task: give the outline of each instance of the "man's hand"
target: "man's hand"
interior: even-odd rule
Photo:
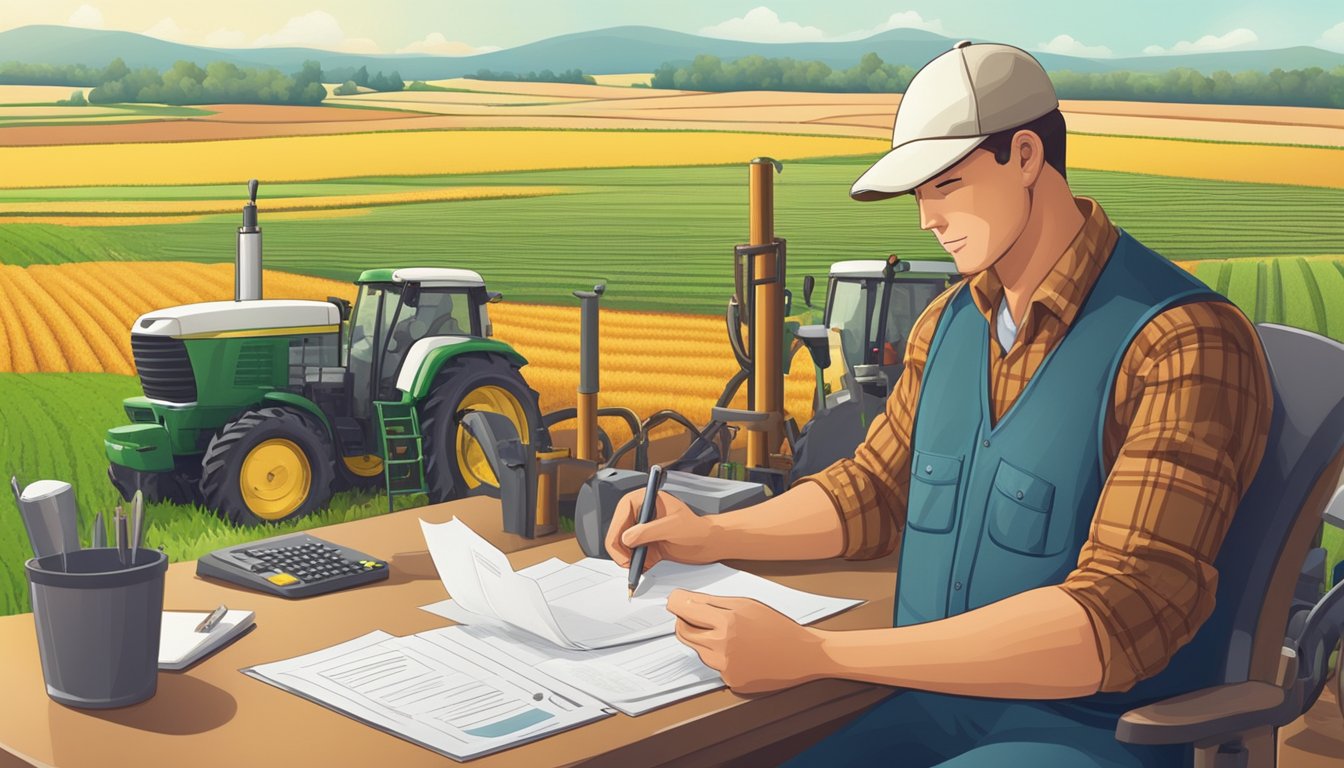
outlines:
[[[666,559],[684,563],[699,564],[714,562],[721,559],[710,550],[713,523],[710,519],[696,515],[685,503],[666,493],[657,494],[654,520],[642,525],[635,525],[646,493],[642,488],[628,494],[617,503],[605,540],[606,548],[616,565],[629,568],[633,547],[648,545],[645,563],[645,571],[661,560]]]
[[[825,676],[822,672],[821,638],[817,633],[753,599],[715,596],[678,589],[669,594],[667,608],[678,617],[675,633],[681,641],[696,651],[703,663],[719,672],[728,686],[739,693],[766,692],[788,687]]]

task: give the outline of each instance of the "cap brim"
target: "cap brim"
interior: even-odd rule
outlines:
[[[985,136],[925,139],[908,142],[892,149],[856,180],[851,189],[850,195],[854,200],[867,201],[884,199],[905,194],[957,163],[983,141]]]

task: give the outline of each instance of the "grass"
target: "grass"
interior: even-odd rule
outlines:
[[[263,184],[261,205],[268,267],[347,281],[369,266],[452,265],[477,269],[511,301],[570,304],[570,291],[604,278],[610,286],[604,307],[720,313],[730,293],[731,246],[746,239],[747,200],[744,167],[737,166],[603,169],[444,176],[366,177],[322,183]],[[1098,198],[1115,221],[1152,248],[1175,260],[1328,254],[1344,252],[1344,190],[1219,182],[1076,170],[1069,174],[1077,193]],[[872,157],[853,157],[788,163],[776,183],[776,232],[789,240],[789,285],[798,296],[805,273],[824,278],[828,264],[842,259],[879,258],[893,251],[907,258],[947,258],[930,234],[919,230],[914,202],[909,196],[871,205],[852,202],[846,191]],[[237,215],[206,216],[189,223],[114,227],[13,224],[0,228],[0,261],[19,264],[90,259],[231,261]],[[427,203],[381,207],[358,217],[266,222],[264,197],[400,192],[448,185],[577,187],[577,193],[543,198]],[[242,199],[241,185],[189,186],[0,191],[2,201],[98,199]]]
[[[100,508],[106,516],[119,498],[107,478],[101,438],[108,427],[126,422],[120,400],[141,393],[134,377],[103,374],[0,374],[0,446],[5,480],[16,473],[24,484],[39,479],[63,479],[73,484],[79,505],[81,537],[87,545],[92,519]],[[191,560],[216,548],[268,536],[379,515],[386,511],[386,496],[354,492],[338,494],[327,511],[297,521],[263,529],[235,528],[208,511],[162,503],[146,507],[146,545],[163,548],[172,562]],[[0,507],[0,616],[29,611],[29,595],[22,563],[32,555],[11,493],[5,492]],[[397,497],[398,509],[425,504],[423,496]]]

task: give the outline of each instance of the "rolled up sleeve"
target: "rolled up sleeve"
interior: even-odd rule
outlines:
[[[1060,587],[1080,603],[1092,621],[1103,670],[1101,691],[1123,691],[1164,669],[1178,649],[1188,642],[1213,610],[1218,576],[1213,564],[1245,490],[1258,467],[1267,439],[1272,401],[1267,365],[1253,326],[1238,309],[1222,303],[1195,303],[1168,310],[1148,324],[1127,353],[1117,384],[1108,436],[1116,434],[1118,445],[1105,447],[1114,458],[1077,566]]]

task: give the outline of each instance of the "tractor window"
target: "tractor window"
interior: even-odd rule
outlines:
[[[384,292],[382,287],[367,285],[361,287],[350,325],[349,354],[349,368],[351,375],[354,413],[365,414],[372,412],[372,372],[375,348],[378,341],[378,318]],[[385,303],[395,305],[395,301]]]
[[[419,333],[417,339],[430,336],[453,335],[474,335],[472,304],[468,291],[458,289],[425,288],[421,292],[413,318],[415,322],[412,328],[413,335]]]
[[[869,290],[868,281],[835,279],[832,283],[832,288],[826,309],[825,322],[828,327],[839,329],[847,367],[863,364],[867,331],[866,321],[869,313]]]

